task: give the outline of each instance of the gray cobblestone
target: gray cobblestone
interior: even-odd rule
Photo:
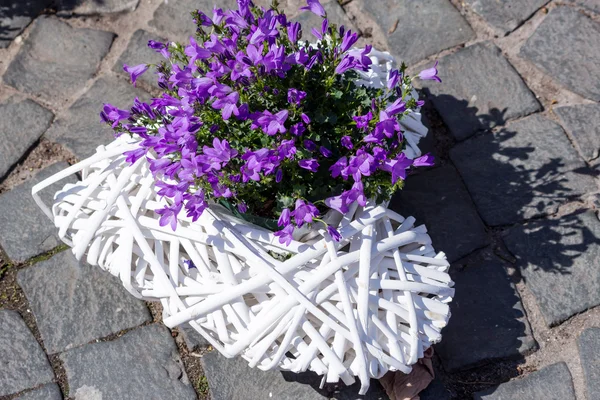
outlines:
[[[587,391],[587,400],[600,400],[600,328],[589,328],[583,331],[578,340],[578,347],[584,373]]]
[[[512,66],[502,55],[500,49],[490,43],[485,42],[471,46],[440,59],[438,69],[442,83],[427,81],[423,84],[432,97],[432,102],[455,138],[462,141],[480,130],[492,128],[497,125],[502,125],[505,121],[527,115],[540,110],[540,105]]]
[[[23,31],[25,27],[31,23],[32,19],[36,17],[43,9],[51,3],[51,0],[31,0],[27,1],[4,1],[0,3],[0,48],[8,47],[13,40]]]
[[[600,104],[595,103],[553,108],[553,112],[557,114],[566,130],[575,140],[576,144],[587,161],[590,161],[600,156]]]
[[[451,157],[464,180],[482,217],[487,224],[493,226],[510,224],[541,215],[554,213],[560,204],[585,193],[595,191],[597,187],[583,161],[572,146],[565,133],[557,123],[539,115],[533,115],[522,120],[510,123],[498,132],[484,134],[459,144],[451,150]]]
[[[166,400],[193,400],[198,399],[189,381],[171,335],[165,327],[156,324],[134,330],[113,341],[96,343],[63,353],[59,356],[63,363],[69,384],[70,396],[76,399],[103,399],[118,400],[141,399]]]
[[[48,101],[53,101],[70,98],[76,91],[82,88],[85,84],[95,73],[102,59],[108,51],[115,35],[110,32],[87,29],[73,28],[66,23],[56,18],[42,16],[35,21],[30,35],[4,75],[4,81],[10,85],[21,91],[38,96]]]
[[[519,226],[510,230],[504,240],[509,249],[518,260],[517,265],[525,279],[527,285],[533,293],[548,326],[553,326],[578,313],[600,304],[600,222],[593,210],[571,214],[557,218],[535,221],[523,226]]]
[[[123,12],[135,10],[140,0],[59,0],[58,11],[59,15],[63,15],[67,16],[72,15],[94,15],[98,14]]]
[[[597,78],[600,74],[600,45],[600,24],[592,20],[576,10],[569,7],[559,7],[552,10],[521,49],[520,55],[534,63],[538,67],[569,89],[583,96],[596,101],[600,101],[600,82]]]
[[[53,383],[52,384],[48,384],[40,388],[33,390],[15,398],[14,400],[62,400],[63,398],[59,386]]]
[[[521,379],[516,379],[486,391],[475,394],[475,400],[497,400],[520,399],[569,400],[576,400],[569,370],[565,363],[561,362],[541,369]]]
[[[535,12],[550,0],[511,0],[499,2],[495,0],[466,0],[474,12],[482,16],[484,20],[494,27],[500,34],[505,35],[518,27]]]
[[[98,146],[107,144],[114,139],[113,131],[110,127],[100,121],[99,115],[103,107],[103,103],[109,103],[120,108],[129,109],[136,96],[143,100],[147,100],[150,96],[140,88],[135,88],[124,80],[111,76],[98,79],[90,89],[83,95],[67,110],[59,115],[46,134],[46,138],[63,145],[81,159],[91,156]]]
[[[319,393],[312,387],[318,387],[321,379],[316,374],[306,373],[299,375],[287,372],[281,372],[276,370],[264,371],[257,368],[250,368],[245,360],[240,357],[236,357],[232,359],[227,359],[215,351],[204,354],[202,358],[203,369],[208,381],[212,400],[232,400],[265,399],[271,398],[285,400],[312,400],[327,399],[325,393]]]
[[[52,369],[42,349],[17,312],[0,309],[0,396],[8,395],[49,382],[54,378]]]
[[[0,180],[9,170],[41,136],[49,126],[53,118],[52,112],[30,100],[18,101],[13,98],[0,104]]]
[[[34,185],[51,176],[69,166],[62,162],[54,164],[39,172],[31,180],[16,187],[0,196],[0,244],[11,260],[18,263],[45,252],[51,250],[60,244],[55,228],[51,222],[37,205],[31,195],[31,190]],[[62,188],[66,183],[74,182],[74,178],[68,178],[63,181],[57,183],[44,190],[41,197],[45,204],[52,206],[54,193]]]
[[[388,46],[391,53],[397,57],[398,61],[402,61],[409,65],[413,64],[443,50],[462,44],[475,37],[473,30],[448,0],[426,0],[422,1],[400,0],[383,0],[379,1],[365,0],[357,0],[357,6],[372,17],[387,37]]]
[[[118,280],[98,267],[77,262],[70,251],[66,251],[18,272],[18,283],[23,289],[36,319],[38,327],[47,351],[51,354],[84,344],[94,339],[101,338],[128,328],[134,327],[151,320],[150,314],[144,303],[127,293]]]
[[[437,251],[444,251],[450,261],[454,261],[470,253],[474,250],[485,246],[489,243],[484,226],[476,211],[467,191],[453,167],[445,166],[408,177],[405,188],[397,193],[390,202],[390,207],[406,217],[411,215],[415,217],[417,225],[425,224]],[[460,235],[456,235],[456,228],[460,226]]]
[[[445,369],[452,371],[474,366],[497,359],[518,357],[536,348],[536,343],[534,339],[519,296],[501,261],[494,257],[479,257],[466,263],[454,264],[451,268],[451,276],[455,284],[456,294],[450,306],[452,317],[448,325],[443,331],[443,341],[435,347],[441,358]]]

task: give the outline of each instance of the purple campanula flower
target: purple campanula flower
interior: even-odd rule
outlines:
[[[439,61],[436,61],[433,67],[424,70],[419,73],[419,78],[423,80],[434,80],[438,82],[442,82],[440,78],[437,76],[438,72],[437,68],[438,62]]]
[[[162,217],[159,220],[159,225],[162,226],[170,225],[171,229],[175,232],[177,225],[177,217],[182,207],[182,203],[174,204],[170,206],[166,206],[160,209],[154,211]]]
[[[348,203],[347,192],[345,192],[340,195],[328,198],[325,200],[325,204],[330,208],[335,210],[343,214],[347,213],[349,210]]]
[[[372,61],[369,56],[372,49],[372,45],[366,45],[364,49],[360,50],[360,49],[351,50],[346,54],[355,58],[355,63],[354,67],[362,70],[367,71],[372,63]]]
[[[356,181],[350,190],[346,192],[348,205],[356,201],[360,206],[366,206],[366,197],[364,194],[364,187],[361,181]]]
[[[344,156],[339,159],[329,168],[332,177],[335,178],[341,175],[342,171],[348,166],[348,161],[347,157]]]
[[[317,51],[310,59],[308,63],[306,65],[306,69],[311,70],[314,65],[317,61],[323,62],[323,56],[321,52],[322,51]]]
[[[129,151],[127,151],[123,153],[126,157],[126,162],[131,163],[129,164],[134,164],[135,162],[146,154],[147,150],[143,148],[137,148],[137,149]]]
[[[331,225],[327,225],[327,230],[329,234],[334,241],[339,242],[342,238],[340,234],[337,229],[336,229]]]
[[[368,128],[369,124],[373,117],[373,115],[371,111],[368,112],[368,113],[362,116],[354,116],[352,117],[353,119],[356,123],[357,128],[360,129],[364,130]]]
[[[276,173],[276,183],[280,183],[283,178],[283,172],[281,168],[279,168]]]
[[[248,209],[247,205],[244,203],[242,202],[237,205],[237,207],[239,212],[242,213],[246,213]]]
[[[346,170],[346,175],[352,175],[355,181],[360,181],[361,176],[370,176],[374,171],[376,167],[374,158],[372,155],[361,149],[359,149],[356,156],[350,158],[350,161]]]
[[[343,37],[342,43],[340,49],[341,53],[345,53],[347,51],[357,42],[358,38],[358,34],[348,30]]]
[[[288,110],[282,110],[275,114],[272,114],[270,111],[266,110],[255,121],[258,126],[268,135],[272,136],[278,133],[284,133],[286,130],[284,124],[287,119],[288,115]]]
[[[238,116],[239,114],[239,110],[237,106],[237,103],[239,99],[239,95],[238,92],[233,92],[228,95],[222,98],[217,99],[212,103],[212,107],[216,109],[222,109],[222,116],[224,120],[228,120],[232,114]]]
[[[224,18],[225,18],[225,14],[223,10],[223,9],[215,7],[213,9],[213,16],[212,21],[213,19],[213,24],[218,25],[220,25]]]
[[[199,21],[196,22],[200,24],[200,25],[209,27],[213,25],[213,21],[203,12],[199,10],[198,9]]]
[[[325,147],[324,146],[320,146],[319,150],[322,155],[327,158],[329,157],[333,154],[332,151]]]
[[[254,65],[259,65],[261,62],[263,58],[262,54],[264,46],[262,45],[258,47],[255,46],[251,44],[249,44],[246,49],[247,55],[249,59],[252,63]]]
[[[320,4],[319,0],[307,0],[307,6],[299,8],[301,9],[299,10],[304,10],[309,11],[321,17],[326,17],[326,12],[322,5]]]
[[[108,122],[112,122],[112,128],[118,127],[119,121],[127,119],[130,117],[130,112],[126,110],[122,110],[110,104],[105,103],[103,107],[103,111],[100,113],[101,121],[108,123]]]
[[[192,194],[188,193],[183,197],[186,201],[185,208],[187,212],[187,216],[194,222],[198,219],[206,208],[208,208],[208,204],[205,199],[205,194],[201,189]]]
[[[338,65],[335,70],[335,73],[340,75],[347,71],[347,70],[352,69],[356,65],[355,58],[347,54],[343,57],[341,61]]]
[[[287,95],[287,99],[290,104],[294,104],[297,106],[299,106],[304,98],[306,98],[307,94],[306,92],[293,88],[289,88],[288,91]]]
[[[301,116],[301,118],[306,125],[310,124],[311,120],[305,113],[302,113]]]
[[[351,137],[346,135],[341,138],[341,143],[345,148],[349,149],[349,150],[353,148],[353,145]]]
[[[287,28],[287,32],[289,41],[293,44],[297,43],[301,36],[300,29],[301,31],[301,24],[297,22],[292,22]]]
[[[295,142],[292,138],[291,140],[284,140],[282,141],[280,146],[278,146],[278,151],[280,158],[287,158],[292,159],[296,153],[297,151],[296,147],[295,146]]]
[[[315,143],[311,140],[307,139],[303,141],[303,144],[306,149],[310,151],[315,151],[317,147]]]
[[[148,45],[148,47],[152,49],[161,54],[164,58],[169,59],[170,57],[170,53],[168,50],[168,44],[152,40],[149,40]]]
[[[203,60],[212,57],[212,52],[206,49],[199,46],[193,37],[190,37],[190,45],[185,47],[185,54],[190,58],[189,65],[194,65],[197,60]]]
[[[247,57],[245,53],[239,50],[234,60],[230,60],[227,62],[228,66],[231,70],[231,74],[230,77],[232,81],[237,81],[241,77],[246,77],[248,78],[252,76],[252,73],[249,67],[252,63],[251,59]]]
[[[319,212],[317,208],[310,202],[306,202],[301,199],[297,199],[295,205],[295,210],[290,214],[294,219],[295,224],[300,227],[305,223],[312,223],[314,218],[319,217]]]
[[[395,102],[387,106],[385,110],[384,111],[385,113],[384,118],[382,118],[380,114],[380,119],[386,119],[392,116],[403,112],[406,110],[406,106],[405,102],[403,102],[401,98],[398,98]]]
[[[392,89],[397,86],[398,82],[400,78],[400,74],[398,70],[392,70],[389,74],[388,79],[386,85],[388,89]]]
[[[273,14],[273,10],[270,9],[264,13],[263,17],[259,18],[257,28],[251,36],[250,35],[249,43],[254,45],[259,44],[266,40],[272,43],[279,34],[279,32],[276,27],[278,20]]]
[[[293,234],[294,226],[290,224],[281,230],[274,233],[274,236],[279,237],[279,242],[280,244],[284,244],[284,242],[287,247],[292,242],[293,238]]]
[[[414,159],[413,165],[416,167],[425,166],[433,166],[434,164],[434,156],[429,153],[426,154]]]
[[[298,161],[298,164],[300,167],[308,170],[314,173],[318,170],[319,165],[316,159],[306,159]]]
[[[205,49],[218,54],[222,54],[224,53],[226,49],[224,45],[219,39],[217,35],[213,33],[210,37],[210,40],[204,42],[204,45]]]
[[[289,209],[288,208],[284,208],[286,209],[283,209],[280,216],[278,220],[278,226],[286,226],[290,224],[290,219],[291,213]]]
[[[400,153],[396,159],[388,160],[379,168],[392,174],[392,184],[396,183],[398,179],[406,180],[406,170],[413,164],[413,160],[407,158],[404,153]]]
[[[237,156],[238,152],[234,149],[231,148],[229,142],[224,138],[221,142],[216,136],[213,140],[213,147],[203,146],[203,153],[214,161],[220,163],[223,165],[227,164],[231,159]]]
[[[290,127],[290,133],[291,133],[295,136],[299,136],[303,134],[303,133],[306,129],[302,122],[300,122],[295,124]]]
[[[123,70],[129,74],[132,82],[135,87],[136,83],[136,80],[149,69],[147,64],[140,64],[135,66],[131,66],[131,67],[124,63]]]

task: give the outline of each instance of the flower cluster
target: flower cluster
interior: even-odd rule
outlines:
[[[198,28],[187,45],[150,41],[148,45],[167,59],[155,67],[162,95],[147,104],[136,98],[129,112],[106,104],[100,118],[112,127],[117,135],[125,133],[139,138],[139,147],[125,154],[132,164],[146,156],[160,195],[167,199],[167,206],[156,211],[161,216],[160,224],[176,228],[179,213],[184,212],[195,222],[212,201],[235,207],[241,215],[252,215],[275,221],[280,228],[276,233],[281,243],[290,243],[295,227],[322,222],[321,216],[329,207],[345,214],[353,203],[365,206],[367,197],[385,201],[402,185],[410,168],[432,165],[432,157],[427,155],[414,159],[408,158],[403,151],[406,144],[399,120],[423,105],[411,96],[413,89],[405,66],[390,73],[385,88],[371,88],[357,85],[358,71],[368,71],[372,62],[370,57],[371,47],[356,50],[357,33],[331,24],[318,0],[308,0],[304,10],[322,16],[322,26],[312,29],[313,43],[301,40],[303,34],[301,24],[291,21],[273,4],[270,9],[255,7],[250,0],[238,0],[238,10],[214,9],[211,16],[199,11],[192,13]],[[150,66],[124,66],[134,83]],[[439,79],[434,67],[419,74],[421,79]],[[339,234],[333,227],[323,225],[334,239],[339,240]]]

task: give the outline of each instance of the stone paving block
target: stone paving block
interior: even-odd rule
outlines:
[[[475,13],[479,14],[484,20],[498,31],[501,35],[505,35],[518,27],[540,8],[550,1],[548,0],[510,0],[506,1],[488,0],[465,0]]]
[[[225,9],[238,9],[236,0],[175,0],[177,1],[162,2],[156,10],[152,19],[148,24],[166,37],[171,41],[189,42],[189,37],[195,33],[196,27],[190,14],[193,10],[201,10],[211,17],[214,6]]]
[[[48,101],[53,102],[69,98],[77,91],[84,87],[85,83],[95,74],[100,62],[109,50],[115,35],[110,32],[79,28],[74,28],[57,18],[42,16],[36,20],[28,38],[4,74],[4,81],[8,84],[23,92],[38,96]]]
[[[527,59],[569,89],[583,96],[596,101],[600,101],[600,82],[597,78],[600,74],[600,45],[600,23],[593,21],[582,13],[570,7],[558,7],[552,10],[520,50],[520,56]]]
[[[566,130],[575,140],[576,144],[587,161],[600,157],[600,104],[594,104],[585,104],[553,108],[554,113],[558,115],[562,124]]]
[[[510,224],[534,217],[555,212],[559,205],[574,197],[597,190],[597,186],[579,155],[560,126],[554,122],[540,115],[534,115],[510,124],[498,132],[484,134],[466,141],[455,146],[450,153],[452,159],[465,182],[482,217],[487,224],[493,226]]]
[[[304,11],[299,11],[299,8],[306,4],[300,4],[295,10],[290,8],[290,12],[298,14],[293,20],[299,22],[302,26],[302,40],[316,41],[316,39],[311,32],[312,28],[316,28],[320,31],[323,19],[312,12]],[[331,24],[335,24],[338,28],[343,25],[347,29],[357,32],[356,28],[343,9],[336,0],[331,0],[327,1],[323,1],[322,4],[327,14],[327,18]]]
[[[532,373],[523,378],[510,381],[488,390],[476,393],[474,397],[477,400],[509,400],[516,399],[523,400],[527,399],[562,400],[576,400],[570,372],[567,366],[563,361],[559,363],[554,364]]]
[[[105,102],[123,109],[130,109],[136,96],[143,100],[148,100],[149,95],[139,88],[135,88],[124,80],[111,76],[99,78],[90,89],[76,101],[63,114],[59,115],[46,134],[46,138],[63,145],[75,154],[78,158],[83,159],[93,155],[98,146],[110,143],[114,138],[112,129],[104,123],[100,122],[99,115]]]
[[[96,343],[62,353],[60,357],[63,363],[69,385],[69,396],[75,399],[95,399],[128,400],[133,399],[176,400],[197,399],[196,394],[190,383],[170,332],[163,325],[153,324],[132,331],[113,341]]]
[[[192,350],[196,348],[203,347],[209,345],[209,342],[199,333],[192,327],[188,323],[178,326],[179,331],[182,335],[188,349]]]
[[[113,68],[114,71],[130,79],[130,75],[123,70],[123,65],[133,66],[141,64],[154,64],[156,65],[165,60],[161,55],[154,50],[148,47],[148,41],[153,40],[165,43],[167,40],[141,29],[135,32],[130,40],[126,49],[121,55]],[[155,68],[151,67],[147,72],[137,79],[151,87],[158,88],[157,79],[155,72]]]
[[[451,394],[445,387],[442,381],[437,376],[429,385],[426,389],[419,393],[420,400],[451,400]]]
[[[14,97],[0,104],[0,179],[5,175],[14,164],[18,162],[28,149],[36,142],[49,126],[53,118],[53,113],[36,103],[28,99],[17,101]]]
[[[442,360],[445,370],[455,371],[482,364],[487,361],[506,358],[516,358],[536,348],[536,343],[534,339],[519,296],[501,261],[496,258],[479,257],[469,262],[465,266],[453,264],[451,268],[451,276],[455,283],[456,294],[450,306],[452,316],[447,327],[442,331],[443,339],[435,348]]]
[[[65,251],[21,271],[17,275],[18,282],[24,291],[34,315],[45,346],[49,354],[69,349],[152,320],[150,314],[144,303],[136,299],[123,288],[118,280],[98,267],[77,262],[70,251]]]
[[[555,219],[538,220],[523,226],[517,226],[509,231],[504,240],[509,249],[518,260],[517,265],[520,269],[526,284],[532,291],[548,326],[553,326],[578,313],[600,304],[600,222],[594,212],[589,210],[572,213]]]
[[[312,373],[295,374],[288,372],[282,372],[274,370],[268,371],[263,371],[257,368],[250,368],[245,360],[240,357],[228,359],[221,355],[216,351],[212,351],[201,357],[203,370],[207,379],[212,400],[236,400],[259,399],[298,400],[310,400],[327,399],[327,392],[317,390],[322,377]]]
[[[58,15],[64,16],[77,15],[91,15],[134,11],[139,3],[139,0],[59,0],[57,8],[58,11]]]
[[[438,71],[443,83],[432,81],[424,81],[423,85],[431,96],[433,104],[456,139],[463,140],[480,130],[489,129],[508,120],[525,116],[541,109],[540,105],[513,67],[502,55],[500,49],[488,42],[476,44],[439,59]]]
[[[577,5],[599,13],[600,13],[600,1],[598,0],[567,0],[570,2]]]
[[[12,261],[17,263],[22,262],[32,257],[53,249],[61,243],[56,234],[56,229],[53,224],[37,205],[31,195],[31,190],[34,185],[68,167],[68,163],[60,162],[48,167],[41,171],[31,180],[16,187],[11,190],[0,195],[0,245]],[[47,205],[51,206],[55,192],[61,189],[66,183],[75,182],[75,178],[68,178],[49,187],[42,192],[42,198]]]
[[[589,328],[582,332],[578,340],[579,352],[584,373],[587,391],[587,400],[600,400],[600,328]]]
[[[18,313],[14,311],[0,310],[0,396],[8,395],[52,381],[54,374],[46,356],[38,343]]]
[[[63,398],[59,387],[57,384],[51,383],[22,395],[15,398],[14,400],[62,400]]]
[[[380,27],[387,40],[389,49],[398,61],[403,61],[409,66],[443,50],[462,44],[474,38],[475,34],[469,25],[460,14],[448,0],[425,0],[421,1],[403,0],[383,0],[379,1],[365,0],[358,0],[356,6],[372,18]]]
[[[44,10],[44,8],[51,4],[51,0],[21,0],[19,1],[6,1],[0,2],[0,48],[6,48],[24,29],[36,17]]]
[[[408,177],[405,188],[395,194],[390,203],[391,208],[406,217],[411,215],[415,217],[417,225],[425,224],[432,239],[434,248],[438,251],[444,251],[450,261],[454,261],[470,253],[476,249],[486,246],[489,242],[484,226],[477,213],[470,197],[453,166],[445,166],[427,171]]]

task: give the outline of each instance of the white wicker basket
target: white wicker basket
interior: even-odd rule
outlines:
[[[378,378],[391,369],[408,373],[427,348],[441,339],[440,331],[449,320],[449,304],[454,293],[453,284],[447,272],[449,265],[443,253],[436,254],[424,226],[414,227],[414,217],[404,218],[381,204],[369,204],[363,208],[355,206],[345,216],[331,210],[326,216],[327,222],[338,226],[343,240],[334,243],[323,231],[304,231],[289,246],[281,245],[272,232],[236,218],[223,207],[212,205],[194,224],[181,212],[177,231],[158,225],[159,216],[154,211],[167,203],[156,192],[148,162],[144,157],[131,166],[126,162],[123,153],[136,147],[135,141],[123,136],[107,146],[100,146],[95,155],[45,180],[33,188],[33,197],[59,230],[59,238],[72,247],[76,258],[101,267],[119,278],[130,293],[141,299],[161,301],[164,310],[163,321],[169,328],[188,323],[226,357],[242,356],[253,366],[266,370],[277,368],[298,372],[310,370],[325,376],[323,381],[353,383],[356,376],[360,378],[362,395],[368,389],[370,378]],[[81,173],[81,182],[67,185],[56,194],[52,210],[42,203],[38,192],[74,173]],[[427,131],[420,123],[420,115],[413,115],[407,121],[405,137],[411,137],[407,151],[413,157],[420,154],[416,143]],[[377,73],[363,77],[376,86]]]

